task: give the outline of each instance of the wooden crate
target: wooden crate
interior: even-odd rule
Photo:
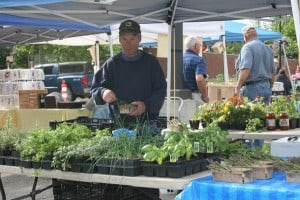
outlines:
[[[300,182],[300,171],[298,170],[289,170],[291,171],[286,171],[285,173],[287,182]]]
[[[41,95],[47,94],[48,93],[47,89],[43,90],[20,90],[19,93],[19,108],[22,109],[33,109],[40,108],[41,106]]]
[[[207,87],[208,89],[208,95],[211,103],[215,102],[216,101],[221,101],[222,99],[226,99],[233,96],[235,87],[235,84],[233,83],[224,83],[220,84],[216,83],[208,83]]]
[[[232,168],[232,170],[231,172],[227,171],[212,171],[213,180],[215,181],[230,182],[241,183],[245,183],[252,182],[253,178],[253,170],[250,168]]]

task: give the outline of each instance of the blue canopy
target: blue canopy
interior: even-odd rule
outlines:
[[[7,7],[24,6],[28,6],[35,5],[48,4],[55,3],[66,2],[70,0],[26,0],[28,1],[20,0],[4,0],[6,1],[1,1],[0,3],[0,7]]]
[[[243,42],[243,39],[242,28],[247,25],[245,24],[233,21],[225,21],[225,34],[226,42]],[[282,38],[282,34],[281,33],[257,27],[256,30],[258,34],[258,38],[263,41],[270,40],[279,40]],[[221,38],[211,38],[207,37],[209,38],[204,38],[203,41],[207,43],[213,43],[217,41],[221,40]]]
[[[85,24],[77,22],[68,22],[60,20],[46,19],[40,19],[27,17],[23,17],[6,14],[0,14],[0,26],[2,27],[0,33],[0,45],[3,46],[8,45],[12,45],[24,43],[31,43],[52,40],[92,34],[106,32],[111,32],[110,27],[98,28]]]
[[[0,25],[15,26],[26,26],[44,28],[62,29],[73,30],[79,30],[94,31],[95,33],[100,32],[109,32],[111,31],[109,27],[102,28],[98,28],[81,23],[75,22],[69,22],[56,20],[44,19],[33,18],[25,17],[21,17],[13,15],[5,14],[0,14]]]

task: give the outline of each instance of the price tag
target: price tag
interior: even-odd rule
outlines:
[[[207,153],[214,153],[214,146],[212,142],[210,143],[208,143],[207,146]]]
[[[200,143],[198,142],[194,142],[194,148],[195,152],[198,152],[196,153],[200,152]]]
[[[174,162],[172,163],[177,162],[178,159],[176,155],[171,154],[170,157],[170,162]]]

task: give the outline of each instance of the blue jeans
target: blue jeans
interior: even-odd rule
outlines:
[[[265,99],[263,100],[265,103],[269,103],[271,99],[272,92],[270,84],[270,82],[266,80],[266,81],[255,82],[255,83],[243,86],[241,89],[241,95],[247,97],[251,100],[253,101],[258,95],[258,97],[262,97]],[[261,140],[255,139],[253,143],[251,140],[248,142],[244,142],[245,145],[249,147],[262,147],[264,143],[264,140],[260,139]]]
[[[256,147],[263,147],[264,143],[264,140],[262,139],[255,139],[252,143],[252,140],[243,140],[243,142],[242,142],[245,146],[249,148]]]
[[[241,95],[249,98],[249,99],[253,101],[257,96],[262,97],[264,98],[264,102],[267,103],[269,103],[270,102],[272,93],[270,83],[269,81],[260,81],[262,82],[257,82],[252,84],[246,85],[241,88]]]

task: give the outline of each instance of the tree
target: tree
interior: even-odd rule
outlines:
[[[0,68],[6,68],[6,56],[12,54],[13,54],[14,58],[14,62],[11,68],[29,68],[28,59],[29,54],[34,56],[34,64],[52,63],[57,62],[80,61],[91,61],[92,59],[90,54],[88,50],[89,46],[66,46],[62,45],[40,44],[23,44],[21,45],[16,45],[14,48],[10,47],[4,48],[0,48]],[[109,49],[109,45],[100,45],[99,51],[101,64],[110,56]],[[118,53],[121,49],[120,45],[113,45],[113,52]]]
[[[288,38],[288,45],[286,45],[286,53],[288,58],[294,59],[298,57],[298,52],[296,35],[295,30],[294,22],[293,18],[289,18],[289,19],[282,21],[281,22],[281,26],[279,21],[272,24],[272,29],[276,31],[280,31],[282,34],[284,36]],[[281,19],[279,17],[275,17],[275,20]]]
[[[6,65],[6,56],[10,55],[11,49],[10,47],[3,47],[1,48],[0,49],[0,71],[1,69],[5,69],[7,68]]]

